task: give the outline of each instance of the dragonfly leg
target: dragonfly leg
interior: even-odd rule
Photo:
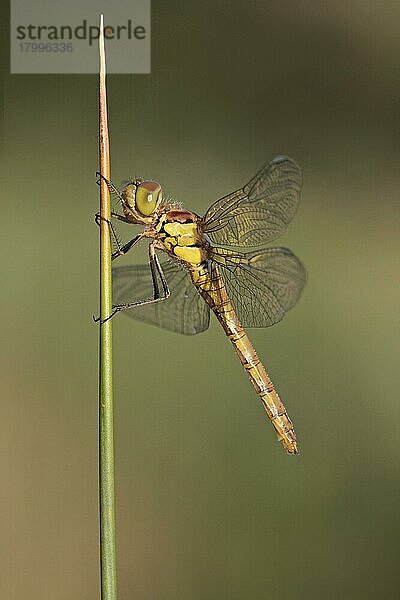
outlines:
[[[118,255],[122,253],[123,254],[122,250],[123,246],[121,246],[121,244],[115,229],[111,221],[107,219],[98,213],[96,213],[95,216],[95,221],[98,226],[100,226],[101,221],[103,221],[107,223],[109,227],[111,233],[118,250],[117,252],[113,253],[113,257],[115,253],[117,255]]]
[[[95,213],[95,220],[96,224],[100,226],[100,222],[103,221],[107,222],[117,247],[116,251],[112,253],[112,260],[127,253],[142,237],[142,234],[138,234],[133,238],[123,245],[121,245],[120,241],[117,234],[112,222],[105,218],[100,215],[100,213]],[[121,220],[125,220],[122,216],[115,213],[111,213],[111,217],[112,216],[116,218],[121,217]]]
[[[149,252],[150,266],[152,275],[154,298],[158,298],[160,300],[168,298],[170,294],[170,291],[165,276],[163,272],[157,256],[155,252],[154,245],[150,243],[149,248]],[[160,295],[157,279],[157,275],[159,275],[162,284],[163,290],[163,296]]]
[[[125,202],[121,193],[115,185],[106,178],[99,172],[96,172],[96,174],[99,178],[96,182],[99,186],[102,178],[105,181],[111,193],[114,193],[122,204]],[[112,217],[123,222],[131,224],[133,220],[131,220],[124,215],[111,211],[111,215]]]
[[[96,182],[99,186],[101,178],[107,185],[110,191],[114,193],[120,200],[123,204],[124,201],[120,191],[109,180],[99,172],[96,172],[96,176],[100,177],[99,178]]]
[[[134,302],[124,303],[125,304],[114,305],[112,313],[102,321],[98,318],[93,318],[94,322],[100,322],[101,325],[107,321],[120,311],[147,304],[153,303],[167,299],[170,295],[169,287],[155,251],[153,244],[149,244],[149,253],[150,267],[153,285],[153,298],[149,298]],[[162,287],[162,295],[160,292],[160,288],[157,280],[158,276],[160,278]]]
[[[121,256],[127,253],[141,238],[142,240],[143,234],[141,233],[135,236],[130,240],[122,246],[118,246],[118,250],[113,253],[112,256],[112,260],[114,260],[120,256]]]
[[[111,214],[112,217],[120,221],[127,223],[132,224],[132,221],[125,216],[112,211]]]

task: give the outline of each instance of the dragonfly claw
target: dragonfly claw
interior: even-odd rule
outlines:
[[[100,323],[100,325],[102,325],[110,319],[118,312],[118,308],[116,309],[114,309],[112,313],[104,319],[102,321],[101,317],[94,317],[96,316],[92,315],[93,322],[96,323]]]

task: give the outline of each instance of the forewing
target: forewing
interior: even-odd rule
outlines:
[[[204,229],[214,244],[218,245],[250,248],[264,245],[280,236],[295,214],[298,204],[302,181],[301,170],[295,161],[286,156],[278,156],[268,164],[242,189],[220,199],[211,206],[204,217]]]
[[[145,304],[121,311],[126,315],[158,326],[168,330],[187,335],[193,335],[207,329],[209,325],[209,307],[202,298],[193,284],[187,271],[178,263],[172,260],[161,265],[170,290],[170,296],[166,299],[153,303]],[[132,265],[113,268],[113,305],[138,301],[153,297],[153,287],[151,273],[149,265]],[[158,286],[162,289],[160,280]]]
[[[219,265],[229,296],[241,322],[244,327],[265,327],[270,326],[280,321],[288,310],[297,302],[306,281],[306,272],[301,262],[288,248],[272,248],[246,254],[236,253],[230,250],[215,247],[212,251],[212,258]]]

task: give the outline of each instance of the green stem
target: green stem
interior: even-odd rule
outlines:
[[[112,318],[100,325],[99,388],[99,482],[100,504],[100,549],[101,571],[101,600],[117,600],[116,568],[115,517],[114,464],[113,403],[112,331]],[[111,246],[110,234],[108,224],[104,219],[110,220],[111,216],[110,194],[106,182],[101,178],[100,185],[100,213],[103,218],[100,222],[100,314],[101,322],[111,314],[112,308]],[[101,15],[99,44],[100,60],[99,95],[99,146],[100,172],[110,181],[110,160],[106,92],[106,72],[103,27],[103,15]]]

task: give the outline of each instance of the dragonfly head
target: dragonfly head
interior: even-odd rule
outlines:
[[[122,191],[122,196],[124,200],[123,210],[126,215],[134,218],[141,222],[147,223],[153,221],[153,216],[162,201],[162,189],[158,182],[147,180],[136,179],[126,185]]]

